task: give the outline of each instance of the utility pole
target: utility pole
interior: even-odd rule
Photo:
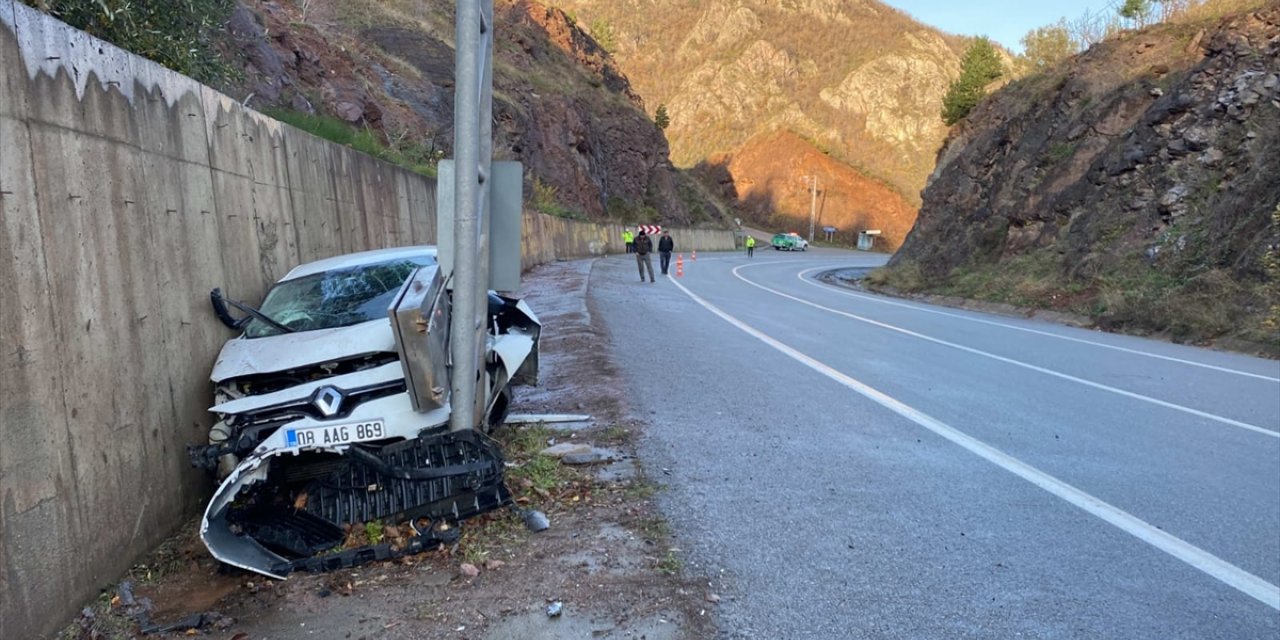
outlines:
[[[817,178],[816,174],[809,176],[812,178],[811,195],[811,206],[808,240],[811,244],[814,240],[816,204]]]
[[[492,92],[493,0],[458,0],[456,7],[456,48],[454,130],[454,152],[455,156],[453,237],[452,312],[450,331],[450,354],[452,362],[450,431],[474,429],[477,424],[477,406],[483,403],[477,392],[485,308],[480,301],[485,299],[488,281],[486,208],[492,146],[491,114]]]

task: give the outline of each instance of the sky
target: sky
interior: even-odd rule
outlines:
[[[905,11],[921,22],[958,35],[985,35],[1014,52],[1023,51],[1019,41],[1029,30],[1053,23],[1064,17],[1069,21],[1079,18],[1088,11],[1096,13],[1111,6],[1113,0],[972,0],[968,1],[950,0],[880,0],[891,6]]]

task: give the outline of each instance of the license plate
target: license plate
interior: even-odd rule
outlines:
[[[291,429],[286,430],[287,447],[327,446],[381,439],[387,437],[384,423],[381,419],[367,421],[307,428]]]

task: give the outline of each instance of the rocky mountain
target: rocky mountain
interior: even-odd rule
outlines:
[[[526,166],[526,193],[534,206],[548,212],[572,217],[678,224],[722,223],[715,206],[670,162],[667,140],[646,114],[642,102],[609,54],[562,12],[530,0],[496,0],[494,81],[495,159],[520,159]],[[452,153],[454,3],[443,0],[310,0],[306,1],[236,0],[228,25],[230,40],[225,49],[234,71],[226,91],[274,114],[312,114],[333,116],[358,130],[368,130],[405,154],[428,163]]]
[[[1280,346],[1280,142],[1280,5],[1272,3],[1262,9],[1209,22],[1163,25],[1107,40],[1055,69],[1010,84],[981,105],[953,130],[925,192],[918,220],[883,280],[895,285],[1090,314],[1104,326],[1165,333],[1188,341],[1227,335]]]
[[[660,103],[666,106],[672,122],[667,130],[676,164],[690,167],[715,155],[734,152],[763,133],[785,129],[805,139],[825,154],[893,187],[906,201],[916,202],[947,131],[939,117],[943,93],[958,73],[963,44],[957,39],[914,21],[908,15],[872,0],[555,0],[610,49],[652,112]]]

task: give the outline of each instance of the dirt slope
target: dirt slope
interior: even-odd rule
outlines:
[[[891,187],[870,178],[819,151],[806,141],[789,132],[780,131],[751,139],[736,153],[716,157],[698,169],[722,190],[722,197],[739,202],[748,219],[769,229],[793,231],[807,237],[811,208],[814,213],[817,240],[823,238],[822,227],[837,227],[836,242],[855,244],[859,230],[878,229],[883,232],[876,249],[892,251],[900,246],[915,218],[915,208]],[[817,176],[816,202],[811,193],[810,176]]]

